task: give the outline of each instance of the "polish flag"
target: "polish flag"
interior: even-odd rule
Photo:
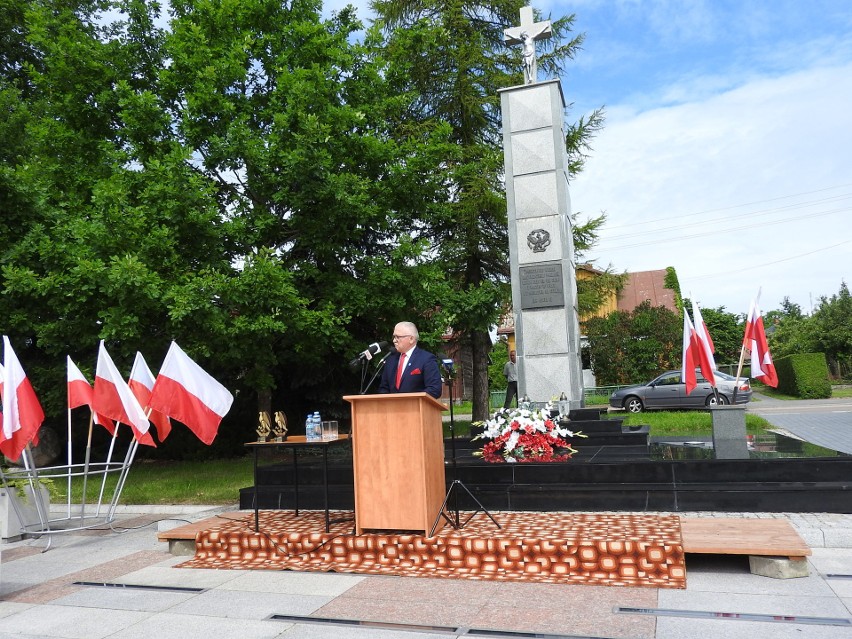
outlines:
[[[91,406],[93,395],[93,390],[90,384],[85,378],[79,369],[69,356],[67,356],[67,385],[68,407],[70,409],[76,408],[82,406]]]
[[[703,351],[706,357],[706,361],[708,365],[709,371],[705,371],[702,365],[702,373],[706,379],[710,382],[712,387],[716,387],[715,377],[712,372],[717,370],[713,354],[715,350],[713,343],[697,304],[694,300],[693,303],[693,309],[694,327]]]
[[[149,430],[149,422],[144,410],[128,386],[119,373],[113,361],[106,350],[102,339],[99,346],[93,397],[93,410],[97,413],[105,416],[118,422],[128,424],[133,432],[134,436],[139,443],[156,447]]]
[[[707,357],[707,353],[689,317],[687,312],[684,308],[684,318],[682,372],[682,379],[686,386],[687,395],[691,393],[697,385],[696,367],[700,367],[702,375],[715,387],[715,380],[710,362]]]
[[[71,409],[86,405],[92,410],[93,400],[93,390],[91,385],[73,361],[67,355],[67,384],[68,408]],[[112,435],[115,431],[115,423],[110,419],[99,415],[93,411],[92,413],[94,422],[105,427]]]
[[[778,386],[778,378],[769,349],[761,313],[756,299],[751,304],[746,324],[743,344],[751,353],[751,376],[774,388]]]
[[[154,385],[148,406],[165,414],[183,423],[192,430],[203,443],[210,445],[217,435],[219,424],[230,408],[233,401],[233,395],[222,385],[185,354],[176,343],[172,342]]]
[[[38,444],[38,431],[44,419],[44,413],[32,386],[19,362],[7,336],[3,336],[4,347],[3,396],[3,425],[0,431],[0,449],[11,461],[17,461],[25,447],[31,442]]]
[[[130,375],[128,385],[141,406],[147,406],[154,385],[155,379],[141,353],[137,352]],[[170,432],[172,427],[168,416],[156,410],[152,410],[149,415],[149,419],[156,427],[159,440],[164,441]]]

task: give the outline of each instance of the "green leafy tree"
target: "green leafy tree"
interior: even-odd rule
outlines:
[[[509,298],[509,275],[506,206],[502,180],[503,161],[498,90],[522,82],[520,51],[509,49],[503,43],[503,29],[515,23],[523,2],[508,0],[493,2],[455,0],[448,2],[396,0],[376,0],[371,4],[388,36],[387,51],[401,74],[392,78],[403,92],[412,91],[417,97],[409,114],[412,127],[431,127],[442,121],[450,126],[450,143],[439,170],[444,177],[447,199],[422,213],[421,226],[413,225],[411,230],[430,243],[453,286],[441,303],[441,315],[472,349],[473,419],[484,419],[488,412],[488,355],[492,345],[488,333]],[[539,56],[539,65],[545,74],[557,74],[581,46],[582,36],[567,39],[573,23],[573,15],[553,21],[553,35]],[[602,122],[602,114],[598,112],[568,128],[566,143],[573,173],[580,170],[589,138]]]
[[[816,343],[815,351],[825,353],[831,374],[838,378],[847,378],[852,376],[852,318],[852,299],[847,283],[843,281],[838,292],[830,297],[822,296],[810,320],[814,326],[812,334]]]
[[[443,271],[425,251],[428,242],[411,234],[411,212],[428,208],[444,187],[434,170],[450,132],[443,124],[405,132],[405,118],[411,99],[384,80],[392,74],[381,55],[377,30],[361,45],[349,40],[362,27],[349,9],[324,22],[318,1],[171,1],[169,30],[156,28],[159,4],[132,0],[116,3],[122,19],[103,27],[93,5],[53,2],[33,3],[6,19],[15,23],[17,53],[3,49],[3,60],[33,60],[0,84],[0,99],[13,110],[0,126],[8,136],[0,172],[0,203],[3,207],[0,320],[28,365],[50,414],[64,405],[64,354],[70,354],[89,373],[98,338],[103,339],[120,368],[127,370],[136,350],[143,351],[154,369],[172,338],[237,393],[237,414],[268,408],[276,391],[294,417],[327,401],[342,411],[339,392],[356,384],[340,354],[390,331],[399,317],[432,312],[443,298]],[[244,441],[254,422],[235,416],[234,441]],[[425,325],[427,338],[442,331],[440,317]]]
[[[666,370],[681,367],[682,320],[679,316],[663,306],[654,307],[646,300],[631,312],[616,311],[603,318],[591,318],[586,324],[591,360],[599,385],[613,385],[643,382]]]
[[[791,302],[787,296],[782,301],[781,308],[767,312],[764,319],[770,350],[774,358],[779,358],[790,354],[814,352],[816,350],[815,325],[808,316],[804,315],[799,305]]]

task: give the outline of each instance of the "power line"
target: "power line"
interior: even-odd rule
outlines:
[[[760,268],[793,260],[808,256],[816,253],[832,249],[852,242],[852,238],[826,247],[820,248],[804,253],[757,265],[748,265],[749,269]],[[743,266],[734,270],[723,272],[717,272],[712,274],[689,277],[689,281],[696,280],[706,279],[743,272]]]
[[[648,220],[644,223],[652,223],[674,219],[682,219],[690,217],[701,216],[707,214],[763,204],[791,198],[814,194],[847,187],[852,186],[852,184],[843,184],[810,191],[792,194],[761,200],[724,207],[713,208],[693,213],[679,214],[673,214],[669,216]],[[609,227],[614,229],[632,226],[631,224],[612,225]]]
[[[826,198],[755,211],[748,213],[739,213],[734,217],[728,216],[709,218],[668,227],[661,227],[654,229],[635,231],[626,234],[608,235],[604,228],[603,233],[606,241],[628,237],[633,238],[637,236],[648,235],[674,231],[686,228],[693,228],[697,226],[720,222],[728,222],[740,220],[744,218],[751,218],[773,214],[780,212],[804,208],[835,201],[852,198],[852,194],[843,194]],[[642,220],[643,227],[652,223]]]
[[[635,243],[619,245],[611,245],[605,241],[598,242],[598,251],[604,249],[608,251],[642,247],[654,244],[669,243],[675,240],[679,241],[711,236],[759,227],[763,228],[789,222],[797,222],[806,219],[837,213],[850,212],[852,208],[846,207],[817,212],[810,214],[766,222],[760,222],[729,228],[715,228],[708,231],[673,237],[663,237]]]

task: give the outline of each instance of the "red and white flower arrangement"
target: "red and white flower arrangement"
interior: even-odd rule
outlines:
[[[484,426],[484,431],[472,439],[484,439],[489,440],[480,451],[473,452],[475,456],[481,456],[485,461],[493,463],[527,463],[560,462],[569,460],[577,451],[571,447],[568,438],[575,437],[586,437],[581,433],[576,433],[562,426],[550,416],[553,407],[548,403],[543,409],[533,410],[523,408],[498,410],[492,419],[474,425]]]

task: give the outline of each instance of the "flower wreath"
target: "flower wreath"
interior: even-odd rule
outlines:
[[[550,417],[553,407],[548,403],[542,410],[532,410],[524,408],[498,410],[492,419],[473,424],[485,428],[482,433],[473,438],[490,440],[478,451],[473,455],[482,457],[485,461],[493,463],[531,463],[567,461],[577,452],[567,440],[571,437],[587,437],[582,434],[562,427]]]

